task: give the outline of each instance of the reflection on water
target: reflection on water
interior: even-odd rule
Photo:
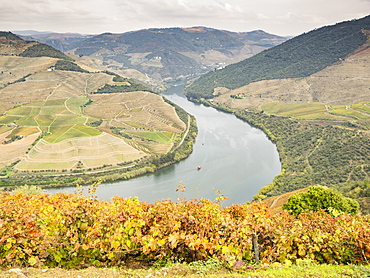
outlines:
[[[209,107],[189,102],[183,95],[183,86],[169,88],[163,95],[196,117],[199,131],[193,152],[189,157],[184,160],[153,173],[129,180],[100,185],[97,191],[99,199],[109,200],[112,196],[131,197],[138,196],[140,201],[146,201],[150,203],[160,200],[169,198],[175,201],[180,197],[185,199],[202,198],[214,200],[217,196],[215,190],[219,190],[229,199],[224,204],[242,203],[250,201],[260,188],[271,182],[276,175],[280,173],[281,166],[275,145],[269,140],[263,132],[252,127],[246,123],[238,119],[234,115],[221,112]],[[49,193],[69,191],[74,191],[73,188],[48,189]],[[186,192],[175,192],[178,184],[184,184]],[[198,166],[202,167],[199,171]]]

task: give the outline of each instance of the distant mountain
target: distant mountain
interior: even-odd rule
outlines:
[[[47,44],[60,51],[65,52],[75,47],[75,45],[84,40],[93,36],[94,35],[83,35],[75,33],[58,33],[48,32],[26,31],[17,31],[13,33],[18,34],[22,38],[26,40],[32,40]]]
[[[18,36],[10,32],[0,31],[0,53],[3,55],[18,55],[24,57],[46,57],[57,58],[61,59],[72,60],[70,57],[60,51],[55,49],[49,45],[32,41],[28,41],[24,40]]]
[[[90,56],[101,60],[113,70],[135,69],[157,79],[171,82],[191,79],[216,68],[221,68],[229,64],[237,62],[254,55],[266,49],[284,42],[287,38],[269,34],[260,30],[256,31],[239,33],[203,27],[194,27],[190,28],[178,28],[148,29],[118,34],[106,33],[94,36],[88,36],[72,34],[39,34],[31,37],[36,40],[50,45],[62,51],[80,55]]]
[[[19,31],[10,31],[13,33],[21,36],[25,36],[40,35],[49,34],[53,32],[48,31],[44,31],[28,30],[21,30]]]
[[[301,35],[291,39],[283,43],[242,61],[228,66],[223,69],[210,72],[200,78],[187,87],[186,94],[190,99],[211,98],[214,96],[214,89],[218,87],[225,87],[229,89],[235,89],[257,81],[264,80],[306,77],[315,73],[339,61],[366,43],[367,37],[365,30],[370,30],[370,16],[357,20],[347,21],[330,26],[326,26]]]

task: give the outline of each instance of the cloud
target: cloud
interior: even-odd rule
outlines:
[[[131,11],[131,15],[130,16],[138,19],[140,18],[145,21],[149,18],[151,19],[164,20],[164,21],[169,18],[177,18],[181,19],[186,18],[192,19],[197,18],[205,20],[216,17],[230,17],[242,12],[241,8],[237,5],[233,5],[227,2],[215,1],[196,1],[180,0],[176,1],[164,0],[151,1],[143,0],[137,0],[129,5],[127,5],[126,1],[116,1],[116,6],[123,12]]]
[[[46,30],[65,32],[80,28],[87,24],[94,24],[100,22],[106,18],[97,12],[95,12],[88,8],[88,1],[81,1],[65,0],[61,1],[57,0],[13,0],[0,4],[0,20],[2,26],[12,26],[7,28],[8,30],[31,29],[36,29],[41,31]]]
[[[271,33],[283,35],[295,35],[322,26],[350,19],[363,17],[370,8],[370,0],[278,0],[218,0],[83,0],[12,0],[8,1],[0,1],[0,25],[3,30],[10,30],[33,29],[41,31],[46,30],[61,32],[97,33],[108,32],[124,32],[146,28],[165,27],[177,27],[204,26],[235,31],[248,31],[261,29]]]

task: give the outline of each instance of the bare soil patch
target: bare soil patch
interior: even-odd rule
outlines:
[[[26,153],[36,139],[37,139],[41,132],[40,132],[25,136],[21,139],[8,144],[0,144],[0,152],[1,156],[0,163],[0,168],[5,167],[5,166],[14,162],[22,158]]]

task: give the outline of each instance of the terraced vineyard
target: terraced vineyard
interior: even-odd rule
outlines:
[[[5,186],[9,179],[22,176],[27,180],[27,174],[32,173],[44,174],[52,171],[54,176],[63,171],[63,175],[94,173],[120,169],[137,168],[140,163],[146,168],[151,158],[166,154],[177,148],[188,126],[187,119],[181,120],[174,107],[157,94],[148,91],[136,91],[145,87],[130,78],[122,82],[123,78],[111,72],[95,70],[81,63],[65,62],[66,67],[59,71],[53,66],[61,59],[46,57],[25,57],[0,55],[0,114],[0,173],[5,179],[0,180]],[[96,93],[107,84],[117,92],[111,93]],[[89,68],[89,72],[81,68]]]
[[[293,117],[303,119],[320,119],[343,120],[343,118],[350,120],[365,120],[370,119],[370,113],[365,110],[370,108],[368,103],[362,103],[351,105],[326,105],[322,103],[267,103],[260,106],[263,111],[268,114],[273,114],[277,115]]]

